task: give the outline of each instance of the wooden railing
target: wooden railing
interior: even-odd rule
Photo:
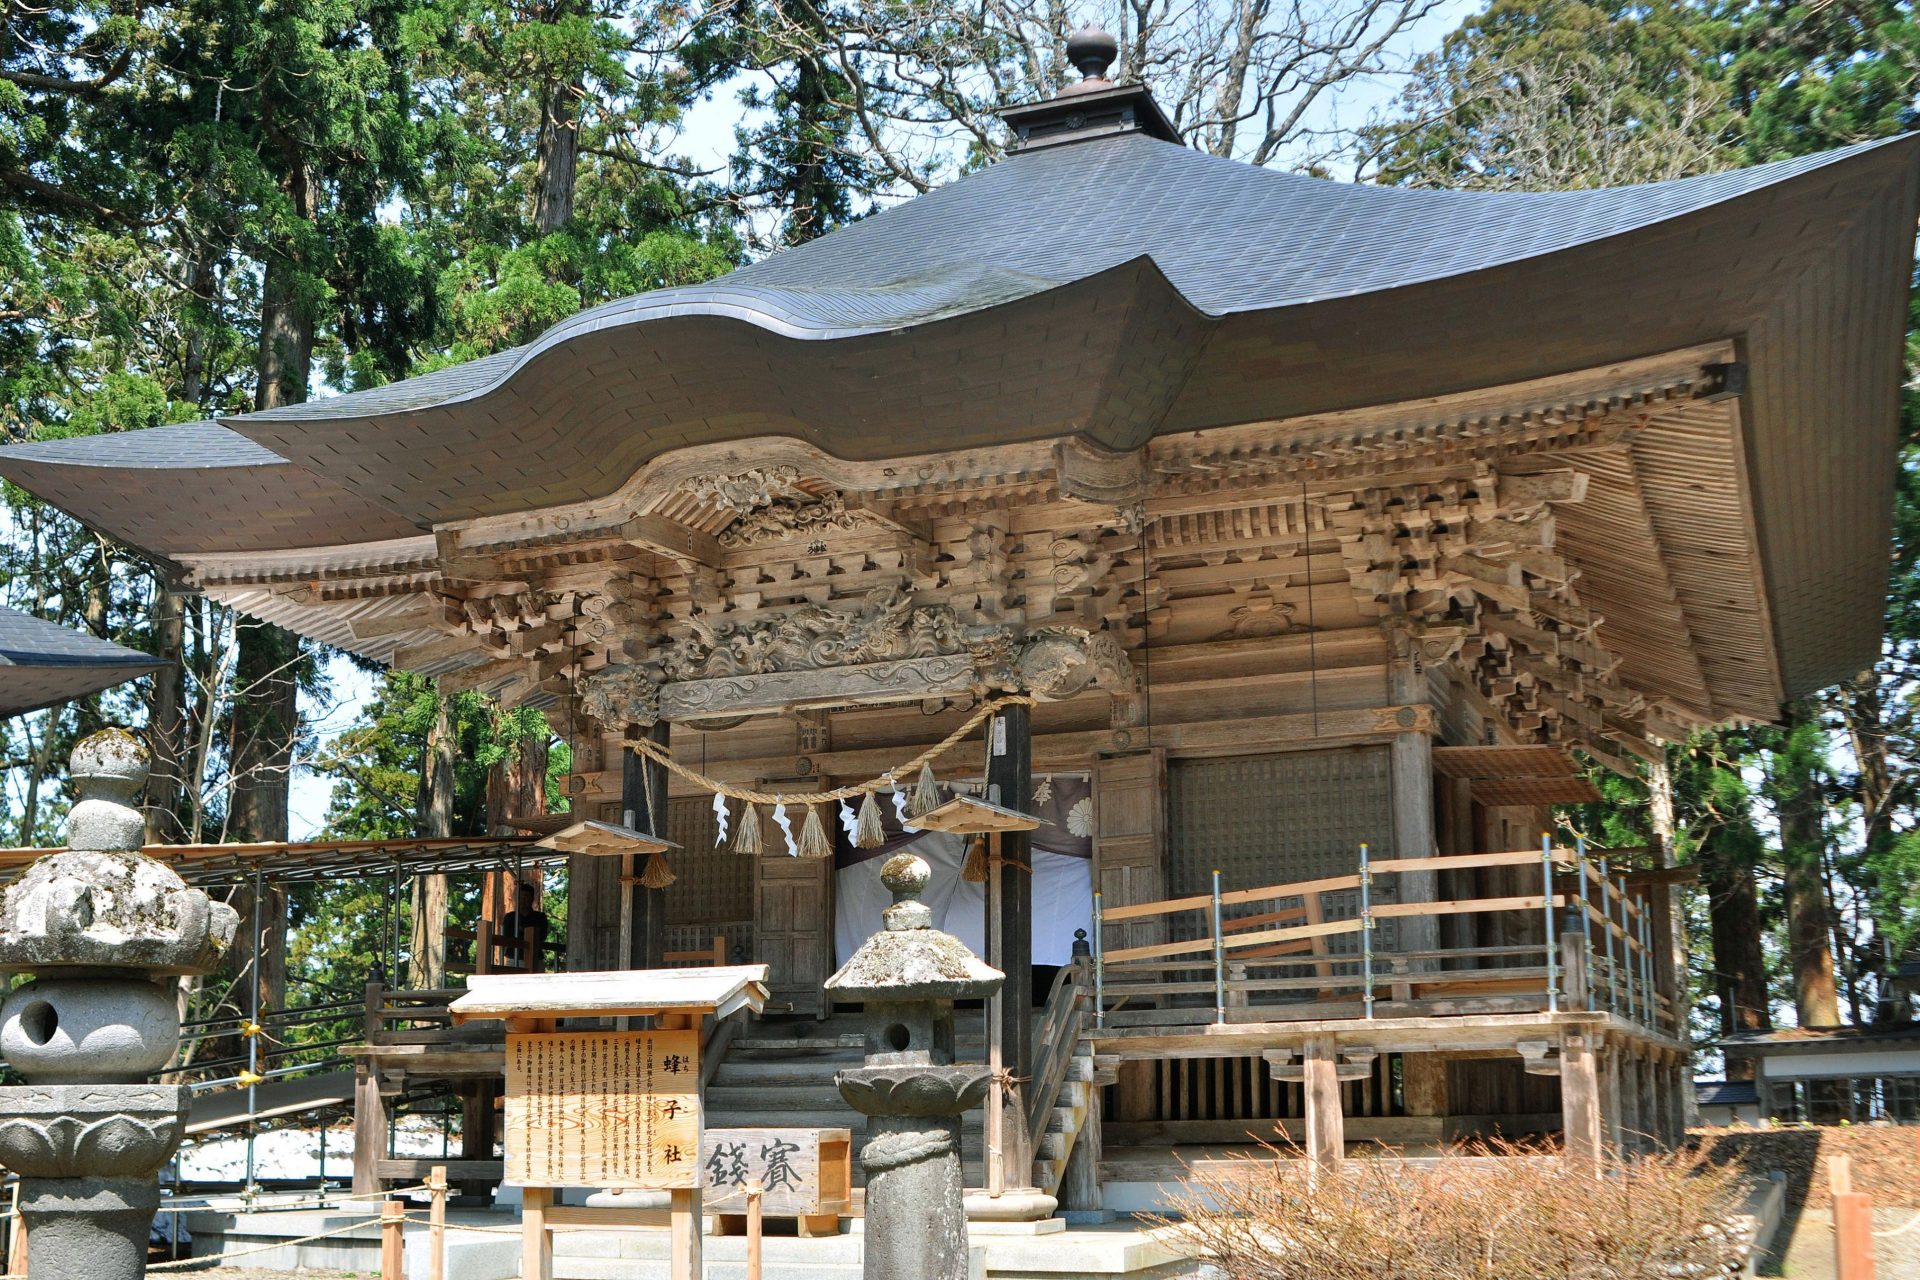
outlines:
[[[1030,1151],[1038,1151],[1041,1138],[1067,1078],[1080,1039],[1091,1016],[1091,961],[1078,958],[1058,970],[1046,1001],[1034,1040],[1034,1060],[1030,1085],[1025,1096]]]
[[[1617,876],[1585,856],[1584,848],[1564,849],[1545,841],[1540,849],[1454,856],[1382,859],[1359,847],[1355,874],[1246,889],[1224,889],[1215,872],[1213,892],[1147,903],[1095,908],[1099,926],[1186,923],[1189,938],[1109,949],[1095,945],[1095,1026],[1265,1020],[1269,1018],[1376,1016],[1380,1005],[1391,1004],[1395,1014],[1478,1012],[1529,1005],[1545,1011],[1603,1010],[1662,1032],[1674,1030],[1677,1004],[1655,988],[1651,919]],[[1518,914],[1542,941],[1488,946],[1381,948],[1375,944],[1382,921]],[[1502,868],[1517,881],[1533,877],[1538,891],[1440,900],[1379,900],[1385,876]],[[1358,909],[1344,918],[1330,918],[1326,894],[1349,895]],[[1249,907],[1269,908],[1231,919],[1226,912]],[[1338,939],[1351,939],[1351,949],[1334,951]]]

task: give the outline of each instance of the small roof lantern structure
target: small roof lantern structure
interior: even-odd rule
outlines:
[[[758,1015],[764,1008],[768,995],[769,966],[762,964],[665,970],[613,971],[554,974],[502,974],[469,976],[467,992],[450,1004],[453,1023],[520,1018],[608,1017],[710,1012],[719,1019],[743,1009]]]

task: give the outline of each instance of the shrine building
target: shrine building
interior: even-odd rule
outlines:
[[[879,855],[911,846],[932,864],[934,918],[1009,976],[994,1009],[962,1009],[958,1052],[1003,1064],[1009,1123],[996,1151],[969,1124],[968,1185],[1037,1189],[1070,1210],[1151,1208],[1188,1158],[1285,1138],[1322,1166],[1376,1140],[1416,1150],[1489,1134],[1595,1149],[1676,1142],[1691,1094],[1687,997],[1671,851],[1579,849],[1554,827],[1551,806],[1598,799],[1590,769],[1632,774],[1699,727],[1779,719],[1784,705],[1871,666],[1881,644],[1920,147],[1913,137],[1631,189],[1475,194],[1348,184],[1255,167],[1185,148],[1145,89],[1095,78],[1005,116],[1015,143],[999,163],[707,283],[628,297],[579,313],[522,347],[390,385],[229,418],[0,449],[0,474],[160,563],[183,587],[332,647],[545,712],[574,750],[569,815],[521,815],[530,837],[585,818],[674,841],[663,855],[544,851],[565,861],[569,970],[766,963],[770,1004],[708,1024],[703,1079],[708,1123],[860,1126],[830,1085],[860,1049],[822,982],[880,922]],[[384,1122],[419,1079],[497,1077],[500,1045],[447,1027],[444,1004],[375,974],[358,1090],[361,1188],[420,1174],[384,1148]],[[955,792],[1040,821],[993,838],[912,821]],[[479,1111],[456,1177],[499,1180]],[[448,869],[426,849],[395,874]]]

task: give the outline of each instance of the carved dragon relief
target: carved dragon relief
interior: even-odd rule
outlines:
[[[1015,687],[1047,700],[1069,698],[1093,686],[1127,699],[1135,690],[1132,668],[1115,636],[1075,627],[1017,628],[1011,625],[967,620],[949,605],[916,605],[910,592],[883,586],[855,605],[814,604],[743,622],[694,618],[677,626],[671,638],[634,663],[613,665],[580,681],[582,707],[602,724],[640,724],[812,704],[899,701]]]
[[[711,473],[693,477],[678,486],[679,491],[703,503],[732,514],[733,520],[715,536],[721,546],[730,549],[748,548],[837,530],[850,531],[884,523],[870,513],[849,507],[840,492],[811,493],[801,488],[799,468],[784,464],[731,473]]]

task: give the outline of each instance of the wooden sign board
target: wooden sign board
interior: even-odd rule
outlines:
[[[613,1188],[684,1189],[702,1186],[699,1033],[694,1030],[509,1034],[506,1041],[505,1182],[524,1187],[584,1186]]]
[[[704,1162],[707,1212],[726,1214],[744,1213],[746,1183],[757,1179],[763,1189],[762,1211],[769,1216],[817,1217],[845,1212],[851,1197],[851,1140],[847,1128],[708,1129]]]

